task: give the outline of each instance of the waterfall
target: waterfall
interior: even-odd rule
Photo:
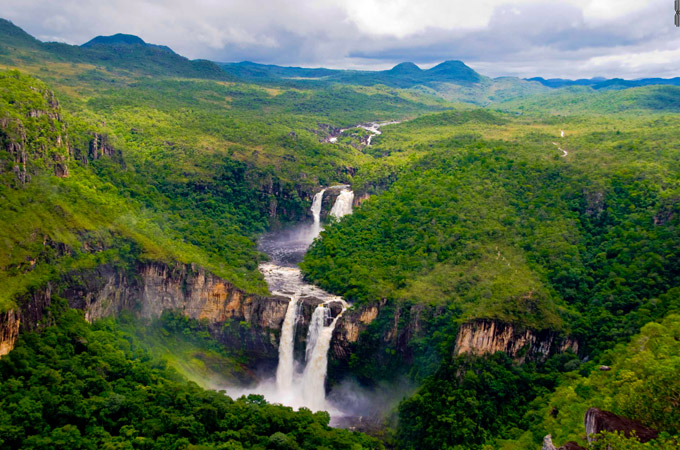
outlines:
[[[306,342],[306,348],[305,361],[309,362],[312,357],[313,350],[316,345],[320,333],[324,327],[327,321],[330,317],[330,309],[323,304],[319,304],[314,311],[311,318],[308,330]]]
[[[298,295],[292,296],[287,308],[282,328],[279,346],[279,358],[276,376],[276,384],[279,392],[285,392],[290,390],[293,384],[294,368],[294,346],[295,328],[297,323],[298,309]]]
[[[343,311],[335,317],[329,326],[321,328],[306,365],[302,377],[302,386],[303,390],[302,395],[304,404],[313,411],[326,409],[325,381],[327,372],[328,358],[328,352],[332,335],[338,320],[348,305],[343,301]],[[326,309],[324,305],[319,306]]]
[[[314,411],[334,409],[326,402],[325,389],[329,348],[336,324],[348,306],[344,300],[304,281],[295,259],[290,258],[290,255],[296,255],[300,250],[304,253],[309,245],[321,230],[321,207],[326,188],[314,195],[311,209],[314,219],[312,231],[314,235],[310,240],[309,224],[300,224],[298,230],[274,233],[259,243],[273,260],[259,265],[259,269],[262,273],[271,292],[290,297],[281,330],[278,353],[278,363],[275,379],[264,380],[255,387],[230,391],[236,396],[253,393],[262,394],[270,401],[287,405],[296,408],[307,407]],[[296,363],[294,353],[296,326],[302,310],[299,299],[312,296],[322,302],[313,312],[307,332],[304,367],[301,373]],[[329,187],[340,192],[330,212],[333,217],[339,218],[352,213],[354,194],[347,185]],[[339,302],[342,306],[342,310],[332,321],[330,303]]]
[[[352,213],[352,208],[354,197],[354,193],[349,189],[343,189],[338,196],[330,212],[330,215],[338,219],[344,216]]]

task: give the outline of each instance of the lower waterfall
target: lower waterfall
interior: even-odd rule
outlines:
[[[279,361],[276,374],[276,381],[277,389],[281,391],[290,390],[293,384],[294,368],[294,345],[295,331],[299,310],[297,303],[297,297],[293,296],[288,306],[282,327],[279,348]]]
[[[309,341],[307,348],[308,359],[302,377],[302,385],[303,389],[302,394],[304,402],[311,410],[322,410],[327,408],[326,404],[325,381],[327,372],[328,356],[328,351],[335,326],[342,313],[334,318],[329,326],[325,326],[318,331],[318,336],[313,345],[310,352]],[[317,309],[327,310],[328,308],[322,304]],[[347,306],[343,300],[343,313]]]
[[[320,217],[325,188],[314,196],[311,211],[314,218],[314,224],[301,224],[296,228],[263,238],[264,244],[260,246],[272,260],[259,266],[272,293],[290,298],[282,326],[279,344],[278,363],[275,379],[263,382],[254,388],[242,389],[228,389],[229,395],[262,394],[268,401],[287,405],[295,408],[306,407],[314,411],[325,410],[332,413],[337,412],[326,400],[325,384],[330,344],[336,324],[349,305],[342,299],[304,281],[297,265],[307,248],[321,230]],[[320,302],[312,314],[306,336],[305,361],[295,361],[295,341],[296,329],[301,320],[301,298],[315,298]],[[352,213],[354,193],[344,185],[328,189],[341,189],[331,209],[330,215],[339,218]],[[331,304],[336,304],[333,308],[341,307],[339,313],[332,319]]]
[[[310,361],[314,349],[320,334],[325,325],[326,321],[330,319],[330,309],[321,304],[314,311],[311,318],[307,334],[306,343],[305,362]]]

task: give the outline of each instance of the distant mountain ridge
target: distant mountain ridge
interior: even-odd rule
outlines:
[[[139,37],[134,35],[118,33],[110,36],[98,36],[87,42],[80,47],[89,48],[100,46],[110,46],[117,47],[122,46],[137,45],[161,49],[170,53],[176,54],[172,49],[167,46],[163,45],[149,44]]]
[[[680,86],[680,77],[667,79],[661,78],[647,78],[632,80],[627,80],[619,78],[607,79],[603,77],[597,77],[589,79],[580,79],[574,80],[558,78],[546,79],[539,77],[525,79],[528,81],[534,81],[551,88],[558,88],[574,86],[586,86],[597,90],[604,89],[622,89],[645,86],[656,85],[665,85]]]
[[[297,67],[287,67],[259,64],[251,62],[227,63],[219,63],[224,70],[240,78],[248,80],[263,80],[272,81],[290,79],[313,79],[341,83],[363,85],[383,84],[388,86],[400,88],[408,88],[420,85],[431,86],[435,83],[452,83],[462,85],[472,85],[483,81],[487,79],[462,62],[453,60],[444,62],[427,70],[422,69],[412,62],[403,62],[388,70],[379,71],[339,70],[319,68],[315,69],[308,69]]]
[[[167,46],[147,43],[138,36],[120,33],[109,36],[98,36],[80,46],[51,42],[41,42],[8,20],[0,19],[0,61],[12,66],[16,59],[28,57],[27,53],[38,53],[40,58],[53,61],[94,64],[98,69],[117,70],[148,75],[229,80],[237,79],[248,82],[284,84],[311,83],[333,83],[364,86],[382,85],[404,89],[413,89],[449,100],[455,100],[482,105],[541,93],[551,89],[580,86],[596,90],[615,90],[652,85],[669,85],[680,86],[680,77],[670,79],[652,78],[633,80],[596,78],[572,80],[558,78],[546,79],[539,77],[524,79],[509,77],[490,78],[480,74],[460,60],[445,61],[429,69],[423,69],[412,62],[402,62],[387,70],[375,71],[293,67],[261,64],[247,61],[236,63],[217,63],[205,60],[190,60],[176,53]],[[93,75],[105,78],[105,74]]]
[[[110,36],[98,36],[81,46],[52,42],[43,42],[36,39],[8,20],[0,19],[0,62],[12,66],[19,59],[31,59],[37,57],[49,61],[91,64],[103,69],[130,72],[131,74],[229,80],[229,75],[213,62],[205,60],[190,60],[176,53],[167,46],[150,44],[136,36],[127,34],[117,34]]]

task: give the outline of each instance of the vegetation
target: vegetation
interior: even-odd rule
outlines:
[[[182,379],[161,360],[153,359],[132,335],[118,330],[112,320],[105,320],[90,327],[79,313],[56,301],[50,317],[54,324],[41,332],[22,334],[16,348],[0,362],[0,444],[7,449],[59,448],[82,449],[120,448],[125,449],[187,449],[191,448],[220,449],[379,449],[383,446],[376,440],[357,433],[328,428],[329,416],[324,412],[313,413],[304,409],[296,412],[287,407],[268,405],[260,395],[232,400],[222,392],[207,391]]]
[[[677,405],[680,382],[677,377],[680,361],[679,355],[680,315],[671,314],[662,321],[649,323],[628,343],[619,345],[604,354],[600,361],[612,370],[601,370],[598,364],[586,364],[578,371],[568,373],[561,379],[555,392],[533,403],[533,407],[525,414],[524,419],[531,424],[528,431],[515,439],[501,444],[504,449],[533,449],[546,434],[551,433],[555,442],[580,441],[583,434],[583,417],[589,407],[598,407],[634,419],[663,432],[660,439],[668,441],[667,448],[673,448],[671,444],[680,432]],[[636,445],[631,444],[630,448],[663,448],[662,444]],[[618,443],[614,448],[629,448],[619,439],[612,437]],[[674,312],[680,311],[680,303],[677,303],[678,293],[673,292],[676,300]],[[606,448],[601,444],[596,448]]]

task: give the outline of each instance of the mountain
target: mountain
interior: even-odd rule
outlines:
[[[575,86],[587,86],[597,90],[604,89],[624,89],[636,87],[655,85],[669,85],[680,86],[680,77],[668,79],[660,78],[646,78],[634,80],[627,80],[619,78],[608,79],[601,77],[597,77],[589,79],[582,79],[572,80],[559,78],[547,79],[539,77],[528,78],[527,81],[534,81],[551,88],[559,88]]]
[[[422,73],[422,69],[415,64],[411,62],[405,62],[398,64],[388,71],[390,73],[396,75],[413,75]]]
[[[162,45],[148,44],[137,36],[119,33],[111,36],[98,36],[94,38],[86,43],[80,46],[84,48],[89,48],[103,46],[108,46],[116,48],[119,48],[127,46],[141,46],[159,49],[170,53],[175,54],[173,50],[166,46]]]
[[[99,45],[147,45],[142,39],[137,36],[119,33],[114,35],[108,36],[98,36],[94,38],[86,43],[81,46],[83,47],[91,47]]]
[[[426,71],[429,81],[455,82],[462,83],[476,83],[482,81],[483,77],[461,61],[446,61]]]
[[[276,82],[283,80],[289,80],[305,78],[328,82],[361,85],[374,85],[381,84],[392,87],[403,88],[409,88],[420,85],[431,85],[435,83],[453,83],[461,85],[469,85],[483,81],[485,78],[460,61],[446,61],[430,69],[423,70],[412,62],[403,62],[388,70],[378,71],[343,70],[321,69],[307,69],[296,67],[282,67],[274,65],[266,65],[249,62],[231,63],[221,63],[220,65],[228,72],[243,79]]]
[[[231,78],[218,66],[212,62],[204,60],[190,60],[176,53],[166,46],[149,44],[136,36],[124,34],[116,34],[112,36],[98,36],[81,46],[77,46],[60,43],[39,41],[9,21],[0,18],[0,62],[12,66],[22,66],[21,61],[27,62],[31,60],[89,64],[97,66],[97,70],[90,75],[102,79],[111,78],[99,70],[116,71],[123,71],[129,75],[145,75],[183,77],[225,80]]]

